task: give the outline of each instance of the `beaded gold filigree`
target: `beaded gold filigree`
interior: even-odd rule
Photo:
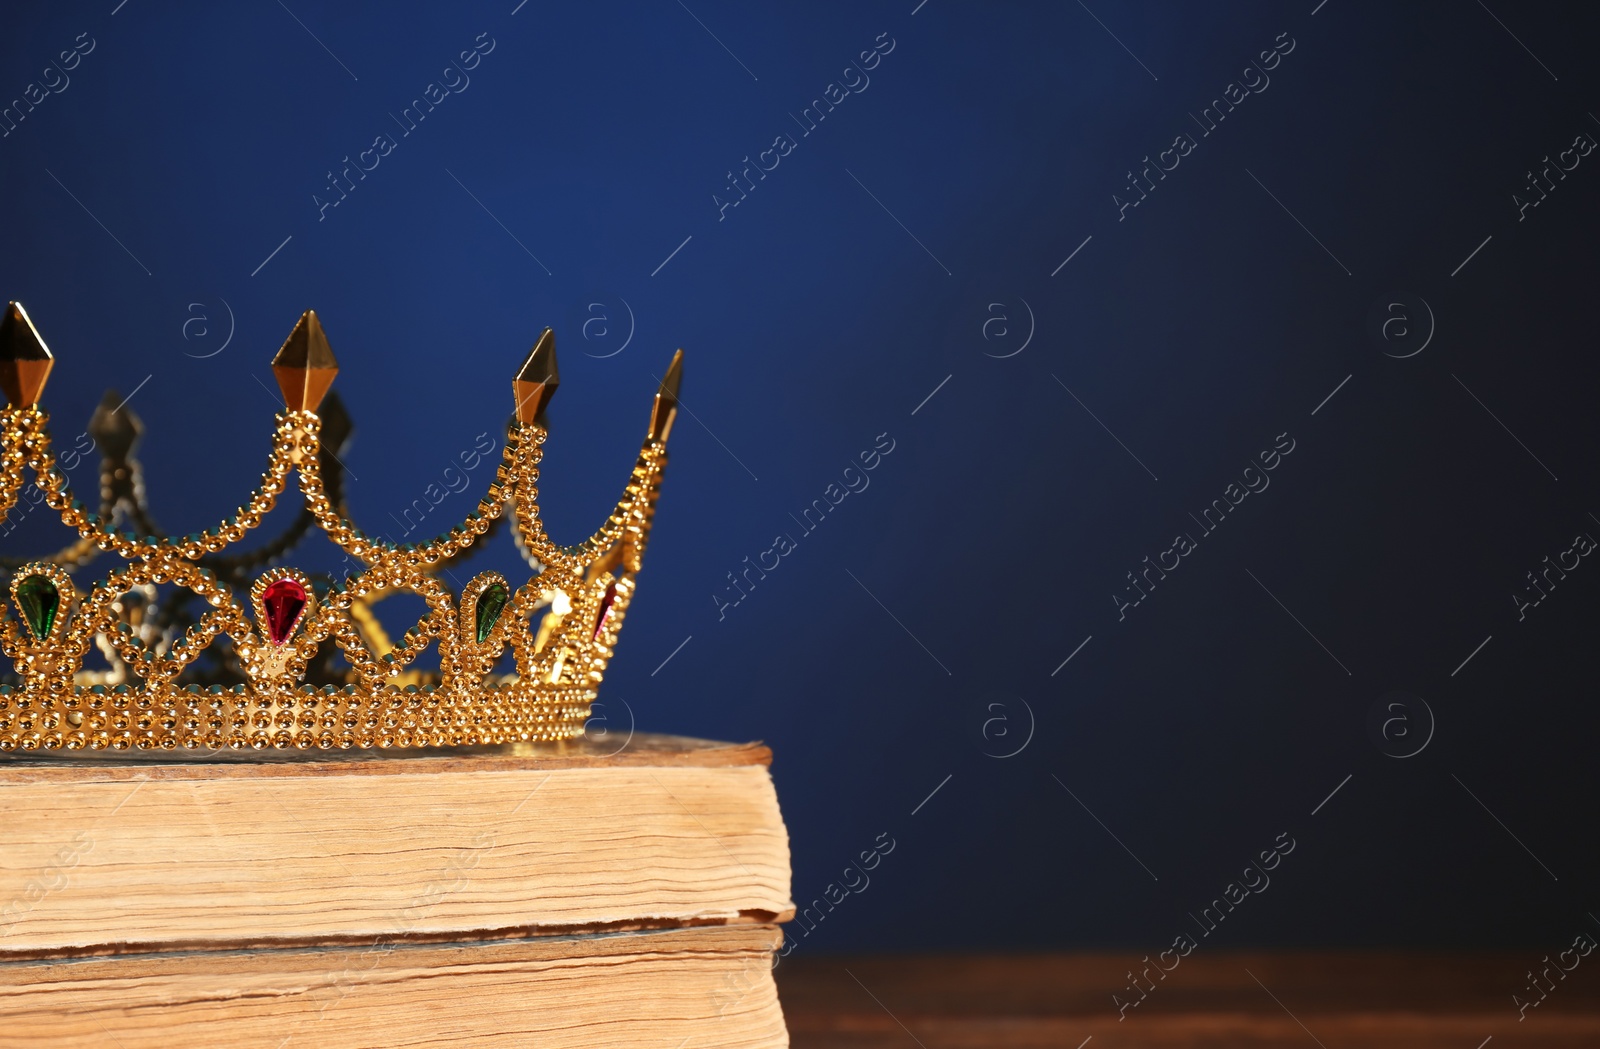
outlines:
[[[318,410],[338,369],[315,314],[306,312],[272,364],[286,400],[262,482],[232,517],[205,531],[180,537],[136,534],[116,524],[149,526],[133,490],[142,486],[136,467],[119,459],[102,474],[102,514],[92,513],[75,497],[54,455],[40,398],[53,359],[21,306],[13,302],[0,322],[0,383],[9,404],[0,414],[0,522],[12,510],[30,471],[47,506],[80,538],[55,557],[14,567],[0,629],[0,651],[13,660],[20,686],[0,686],[0,750],[440,747],[568,738],[581,734],[631,599],[656,504],[681,377],[681,349],[675,356],[653,404],[650,427],[622,498],[602,528],[576,546],[558,546],[545,534],[537,502],[546,408],[558,382],[553,335],[547,328],[513,380],[516,407],[495,479],[473,513],[431,542],[401,546],[355,526],[325,474],[330,461]],[[264,567],[240,596],[251,556],[229,552],[273,508],[293,473],[305,500],[300,531],[312,523],[365,568],[322,585],[292,567]],[[505,516],[536,575],[518,587],[494,571],[479,572],[455,595],[435,574],[473,547]],[[190,590],[206,607],[184,630],[151,632],[143,621],[158,586]],[[371,612],[371,603],[393,592],[413,592],[426,602],[427,612],[399,641],[391,643]],[[203,685],[186,680],[185,671],[225,634],[239,683]],[[125,563],[81,592],[69,571],[98,552],[112,553]],[[348,664],[330,683],[307,684],[308,667],[326,667],[330,641]],[[99,646],[119,670],[112,676],[84,667],[91,646]],[[438,645],[439,672],[423,674],[412,665],[430,644]],[[516,672],[497,676],[494,666],[509,647]],[[293,543],[269,544],[266,560]]]

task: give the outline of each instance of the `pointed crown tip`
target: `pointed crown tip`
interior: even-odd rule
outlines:
[[[4,392],[7,403],[16,408],[25,408],[37,405],[54,363],[52,355],[20,302],[10,301],[0,321],[0,389]]]
[[[327,341],[315,311],[307,309],[302,315],[273,359],[271,365],[289,410],[316,411],[338,372],[338,363]]]
[[[683,352],[681,348],[676,351],[666,372],[661,380],[652,405],[650,435],[653,440],[665,443],[670,435],[679,404],[679,393],[681,388]]]
[[[545,327],[514,376],[513,383],[516,419],[521,425],[543,424],[544,414],[560,383],[559,371],[553,328]]]
[[[301,316],[273,359],[274,366],[285,365],[294,367],[337,368],[337,363],[316,312],[308,308]]]
[[[545,327],[529,352],[514,377],[517,381],[528,382],[557,382],[559,378],[554,332],[552,328]]]
[[[144,432],[143,423],[115,388],[108,388],[88,423],[88,432],[100,448],[107,454],[115,458],[125,459]]]
[[[53,360],[53,355],[46,345],[21,302],[13,300],[8,303],[4,317],[0,319],[0,339],[3,343],[0,352],[8,360]]]
[[[680,347],[675,353],[661,381],[657,397],[669,397],[675,399],[681,387],[683,351]]]

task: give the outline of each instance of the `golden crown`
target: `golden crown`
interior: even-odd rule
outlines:
[[[0,523],[12,511],[31,469],[40,498],[80,538],[50,559],[7,562],[12,611],[0,604],[0,649],[15,662],[14,683],[0,686],[0,750],[91,749],[435,747],[562,739],[581,735],[634,589],[656,502],[680,385],[682,350],[677,351],[655,397],[648,432],[622,498],[602,528],[577,546],[556,546],[544,532],[537,500],[538,468],[547,431],[544,415],[559,382],[553,332],[546,328],[513,379],[515,409],[496,476],[473,514],[430,542],[401,545],[358,529],[345,509],[339,451],[350,432],[350,420],[329,388],[339,368],[314,312],[305,312],[271,364],[285,400],[263,481],[233,516],[204,532],[169,538],[156,529],[145,504],[141,468],[131,455],[142,426],[110,392],[88,428],[102,455],[100,512],[92,513],[74,496],[54,454],[39,400],[54,360],[20,303],[11,303],[0,322],[0,384],[9,404],[0,415]],[[438,577],[494,530],[506,515],[534,576],[516,589],[497,571],[480,572],[454,594]],[[272,566],[314,525],[363,567],[341,579]],[[283,534],[251,552],[229,552],[273,508],[292,471],[298,475],[305,508]],[[391,642],[372,610],[373,603],[399,591],[418,594],[428,611],[397,643]],[[83,592],[70,575],[105,551],[125,562]],[[416,671],[413,663],[436,640],[439,672]],[[105,669],[84,666],[92,645],[104,657]],[[494,673],[508,645],[515,672]],[[211,647],[221,634],[233,644]]]

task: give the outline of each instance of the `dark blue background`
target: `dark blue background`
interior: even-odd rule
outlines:
[[[1525,172],[1600,127],[1592,75],[1597,21],[1585,5],[1356,2],[1051,4],[738,5],[733,3],[377,5],[256,2],[222,7],[103,1],[10,15],[0,66],[0,97],[14,99],[82,32],[94,50],[0,145],[0,190],[7,207],[0,291],[25,303],[59,359],[45,401],[64,447],[108,386],[136,394],[154,512],[171,531],[203,528],[236,506],[264,461],[276,399],[268,361],[304,308],[317,308],[343,368],[337,384],[357,424],[349,496],[358,521],[381,532],[481,433],[502,434],[514,370],[544,324],[556,326],[563,370],[541,492],[555,537],[577,539],[602,521],[631,465],[660,368],[686,348],[685,406],[640,592],[602,694],[608,725],[769,742],[794,846],[796,900],[811,902],[883,831],[895,848],[794,950],[1166,944],[1282,831],[1297,847],[1210,943],[1554,946],[1590,924],[1596,898],[1595,626],[1600,570],[1584,563],[1521,622],[1510,595],[1596,519],[1593,317],[1600,155],[1585,160],[1519,222]],[[1123,621],[1112,597],[1281,433],[1294,452]],[[1414,758],[1382,754],[1366,727],[1372,706],[1396,688],[1427,700],[1437,732]],[[1204,139],[1192,118],[1284,32],[1295,41],[1269,82]],[[804,138],[793,119],[885,32],[894,43],[864,87]],[[1370,329],[1371,310],[1421,296],[1437,322],[1426,350],[1403,359]],[[791,521],[883,433],[895,448],[812,536]],[[393,119],[484,32],[494,49],[410,136]],[[1121,222],[1111,196],[1180,132],[1200,144]],[[782,531],[799,547],[721,620],[713,594]],[[319,220],[329,172],[385,132],[400,144]],[[720,220],[728,172],[787,132],[800,142]],[[61,533],[36,516],[4,542],[8,554],[53,548]],[[484,467],[429,527],[466,515],[489,475]],[[491,562],[517,564],[504,536]]]

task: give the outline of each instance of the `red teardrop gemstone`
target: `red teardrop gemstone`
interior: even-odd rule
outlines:
[[[292,579],[279,579],[267,586],[262,595],[262,601],[266,615],[269,638],[273,644],[282,645],[289,639],[307,603],[306,591],[300,583]]]
[[[593,637],[597,639],[604,628],[614,605],[617,594],[617,586],[615,580],[608,585],[603,595]]]

